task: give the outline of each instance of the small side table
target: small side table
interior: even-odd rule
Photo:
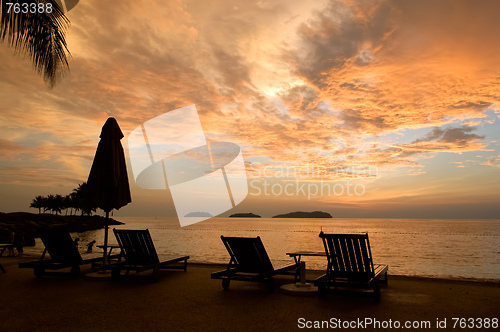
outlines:
[[[307,256],[326,257],[326,252],[301,251],[287,253],[287,255],[294,258],[296,266],[296,273],[295,278],[293,284],[288,284],[284,285],[280,288],[283,293],[291,295],[310,296],[318,294],[318,289],[311,283],[307,282],[306,277],[306,266],[305,262],[301,260],[302,256]],[[300,274],[300,282],[297,282],[297,278]]]
[[[107,255],[107,262],[109,265],[111,258],[113,258],[112,253],[113,249],[120,249],[120,246],[117,244],[109,244],[105,247],[109,248],[109,251]],[[97,245],[98,248],[103,249],[104,249],[104,245]]]

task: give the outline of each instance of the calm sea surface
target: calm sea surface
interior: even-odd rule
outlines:
[[[374,262],[389,265],[389,274],[412,276],[496,279],[500,280],[500,220],[429,220],[407,219],[330,219],[214,218],[181,229],[176,218],[124,217],[115,218],[126,224],[117,228],[130,229],[149,229],[158,252],[190,255],[190,262],[215,263],[228,263],[229,257],[220,239],[220,235],[231,236],[260,236],[274,265],[278,266],[293,261],[285,253],[300,250],[323,251],[323,244],[318,235],[321,229],[329,233],[363,233],[368,231]],[[79,237],[81,251],[85,251],[85,244],[95,239],[98,244],[103,243],[104,230],[81,233],[73,233],[73,237]],[[326,259],[320,257],[305,257],[307,269],[326,269]],[[31,250],[40,251],[44,247],[37,240],[37,246]],[[117,243],[110,229],[110,243]]]

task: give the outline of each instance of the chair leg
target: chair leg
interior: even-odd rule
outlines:
[[[78,277],[80,273],[80,266],[78,265],[74,265],[76,266],[72,266],[70,272],[70,277],[74,279],[78,278]]]
[[[228,278],[224,278],[226,279],[222,279],[222,286],[224,290],[225,288],[225,290],[229,288],[230,283],[230,279]]]
[[[374,285],[373,283],[374,295],[376,302],[380,302],[380,296],[381,298],[380,291],[380,286],[378,280],[375,280]]]
[[[155,265],[155,267],[153,269],[153,278],[154,282],[158,282],[160,279],[159,275],[160,273],[160,269],[159,265]]]
[[[267,289],[269,293],[273,293],[275,288],[274,282],[274,278],[270,277],[267,281]]]
[[[41,278],[45,273],[45,269],[42,267],[35,267],[34,270],[34,274],[37,278]]]
[[[327,290],[328,289],[324,286],[319,285],[318,288],[318,293],[320,298],[326,298]]]
[[[383,280],[382,278],[378,278],[379,284],[382,285],[387,286],[388,284],[388,274],[386,273],[385,272]]]
[[[112,280],[116,281],[119,280],[121,273],[121,272],[119,268],[113,268],[111,271],[111,276]]]

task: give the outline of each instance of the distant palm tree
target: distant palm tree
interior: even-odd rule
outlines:
[[[60,214],[63,208],[64,210],[64,198],[62,195],[58,194],[54,196],[54,200],[52,206],[51,205],[51,210],[55,212],[56,216],[59,212]]]
[[[71,216],[72,210],[72,204],[71,197],[69,194],[63,197],[64,201],[64,208],[66,212],[65,211],[65,215],[68,215],[68,211],[69,212]]]
[[[73,208],[74,210],[74,214],[79,211],[79,207],[77,201],[76,194],[73,190],[73,192],[69,194],[70,202],[71,211],[70,214],[73,215]]]
[[[51,213],[54,211],[53,208],[55,200],[55,196],[51,194],[52,195],[48,195],[45,199],[44,212],[49,211],[50,209]]]
[[[97,209],[97,207],[88,201],[84,193],[87,187],[87,183],[83,182],[69,194],[64,196],[57,194],[58,195],[36,196],[31,203],[29,207],[38,208],[40,214],[42,208],[45,212],[49,211],[53,214],[58,214],[62,212],[62,210],[66,210],[66,216],[68,213],[68,209],[71,209],[69,214],[73,215],[73,208],[76,214],[77,211],[81,211],[81,216],[86,215],[91,216]]]
[[[0,41],[4,41],[7,36],[8,43],[17,50],[30,56],[36,71],[43,76],[44,81],[51,87],[55,85],[57,80],[69,69],[67,55],[70,55],[66,45],[65,34],[70,22],[64,14],[57,2],[53,0],[36,1],[4,0],[0,0],[1,6]],[[27,12],[23,13],[25,7],[23,3],[36,3],[36,13],[31,13],[29,5]],[[47,4],[52,4],[49,11]],[[43,8],[41,14],[38,9]],[[38,7],[43,2],[44,6]],[[9,3],[14,3],[15,7]]]
[[[30,207],[34,208],[38,208],[39,212],[40,215],[41,213],[41,209],[44,208],[45,204],[46,204],[45,199],[44,197],[40,196],[36,196],[32,201],[32,202],[30,205]]]

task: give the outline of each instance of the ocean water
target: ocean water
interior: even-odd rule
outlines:
[[[318,235],[321,230],[327,233],[368,233],[374,262],[389,265],[389,273],[395,275],[453,278],[493,279],[500,280],[500,220],[455,220],[381,219],[292,219],[254,218],[213,218],[181,229],[176,218],[126,217],[115,218],[125,224],[116,228],[131,229],[149,229],[158,252],[190,255],[190,262],[213,263],[228,263],[229,256],[219,236],[260,236],[269,255],[275,266],[293,262],[285,253],[299,250],[324,251],[322,242]],[[80,238],[81,251],[85,252],[85,244],[95,239],[99,245],[103,242],[104,230],[71,234]],[[308,269],[326,269],[326,259],[322,257],[303,257]],[[117,243],[110,227],[109,239],[110,243]],[[38,241],[34,251],[43,250],[43,245]]]

